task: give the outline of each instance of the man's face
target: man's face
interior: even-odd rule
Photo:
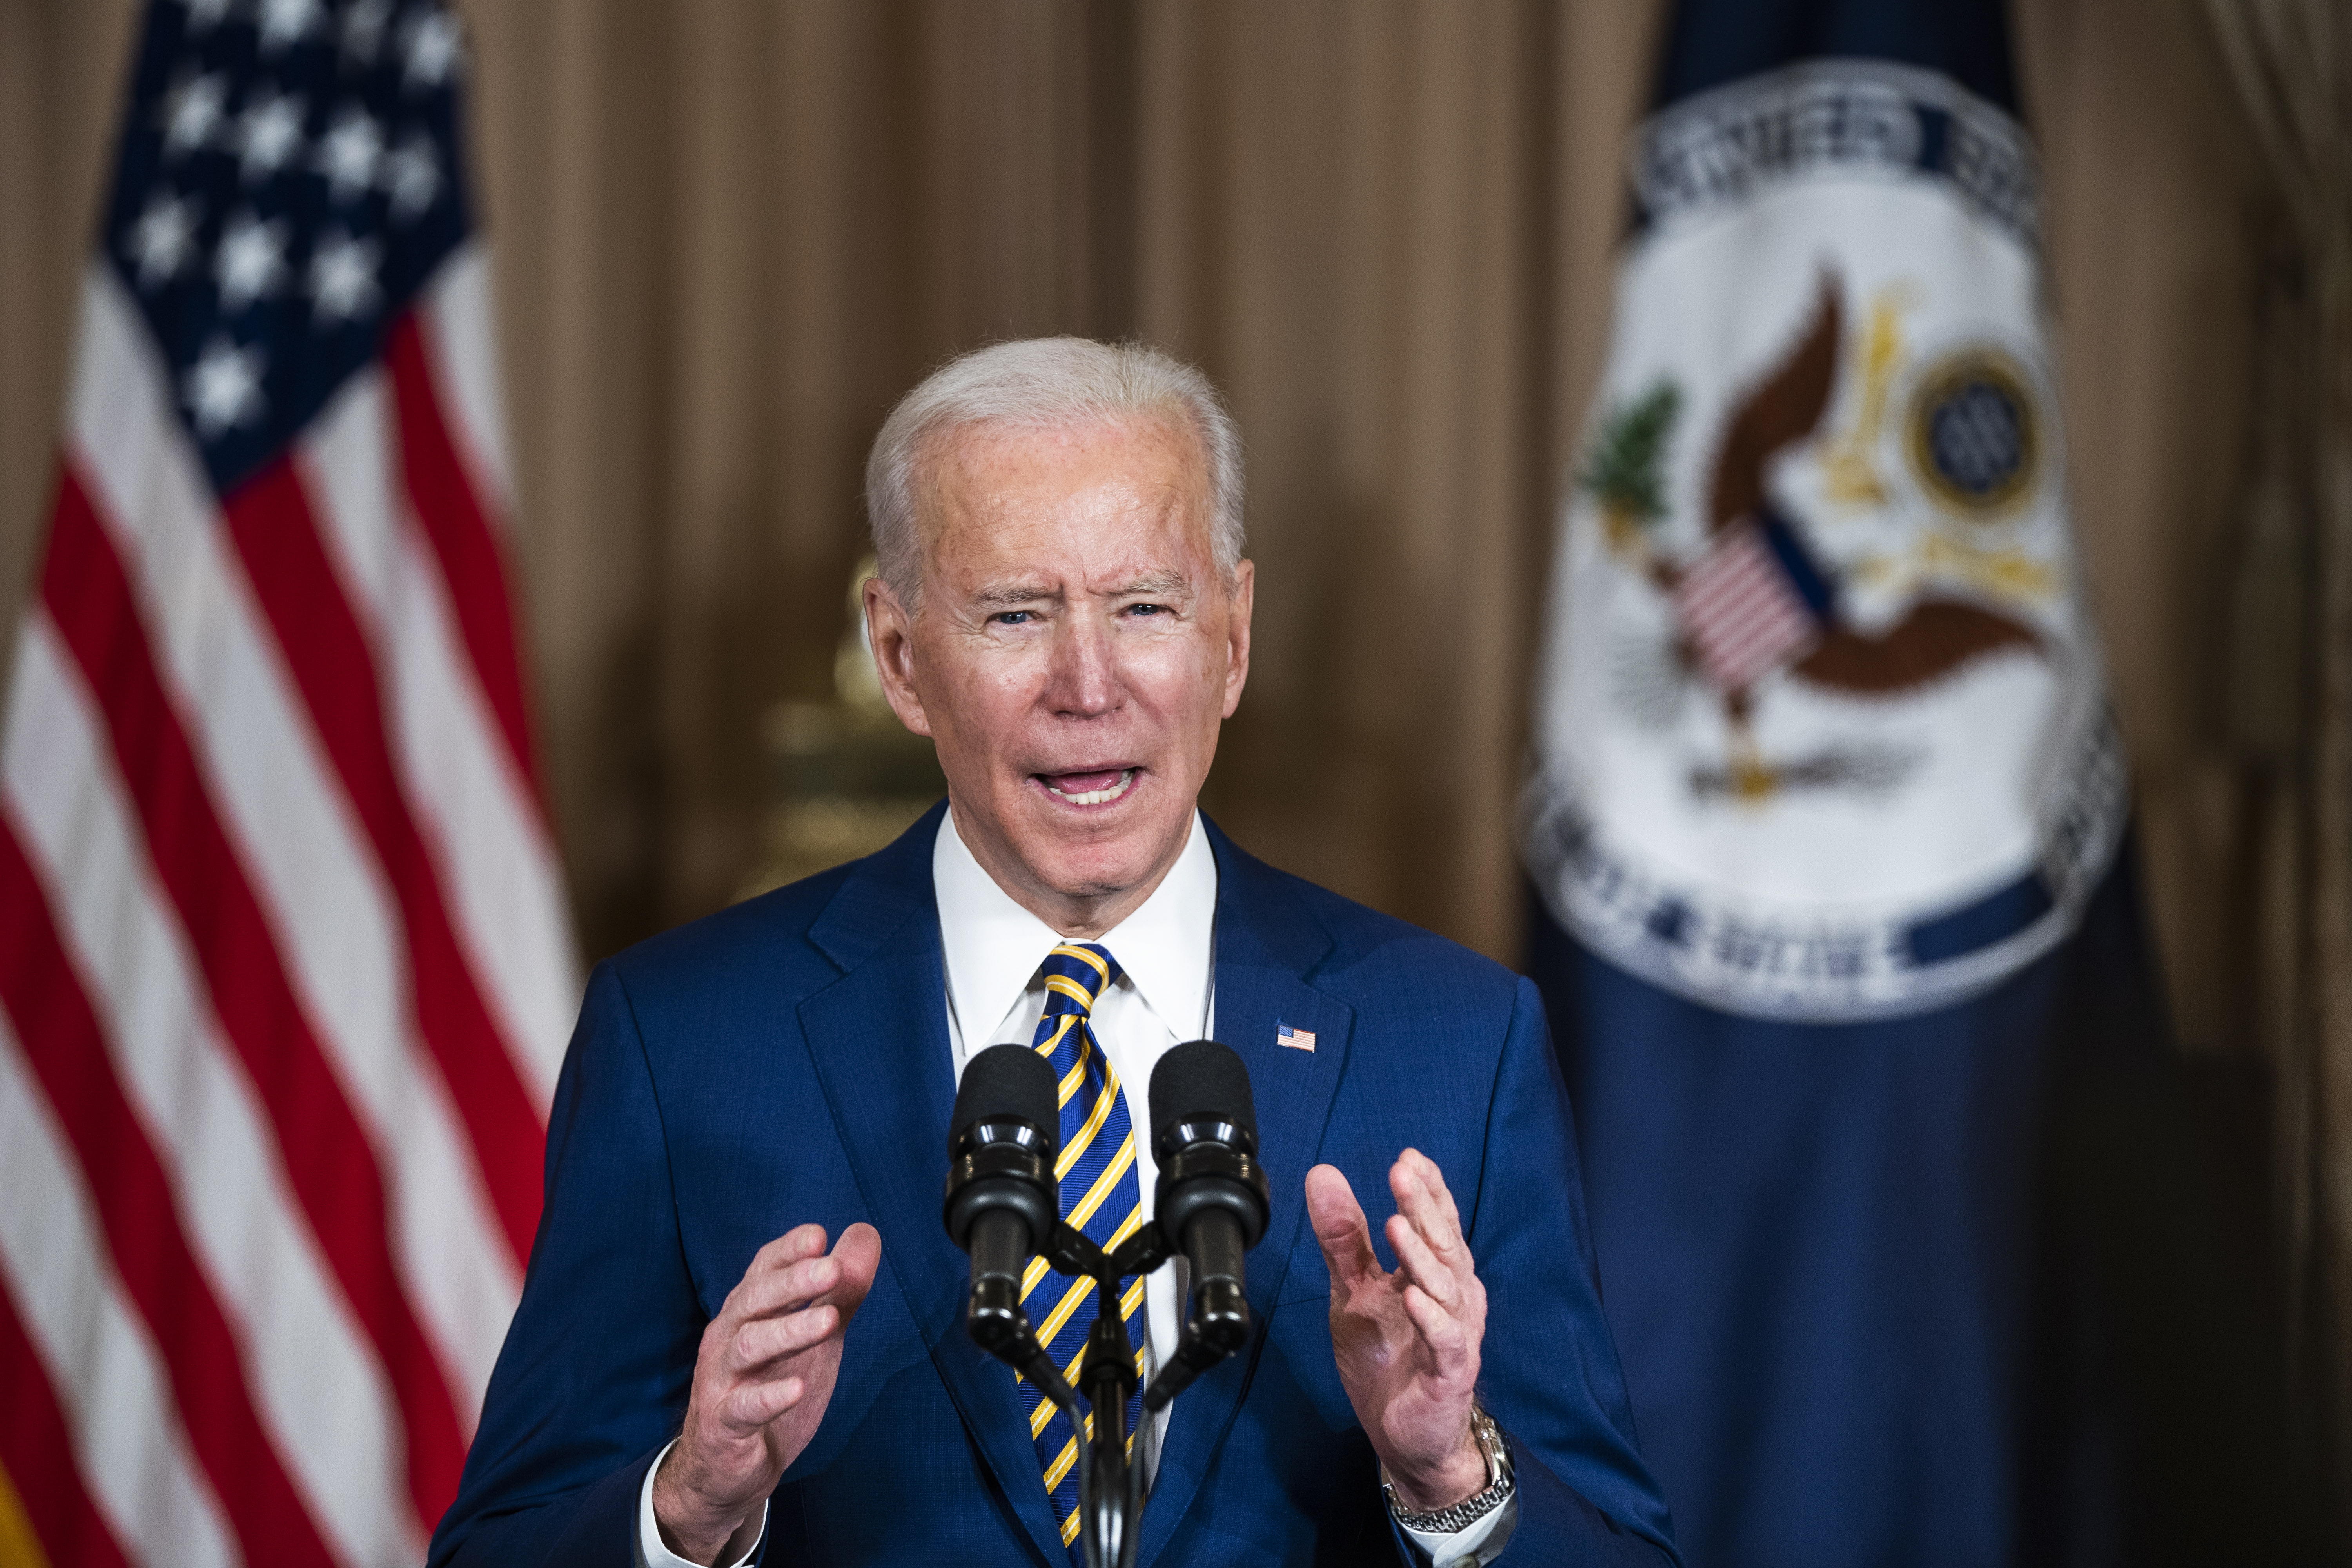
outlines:
[[[1221,721],[1234,710],[1246,679],[1254,569],[1244,561],[1230,582],[1215,568],[1211,543],[1212,497],[1197,442],[1158,421],[1132,420],[1053,430],[980,425],[936,436],[915,501],[924,544],[921,599],[911,617],[879,580],[866,584],[866,604],[885,691],[903,722],[935,740],[961,835],[1002,887],[1066,936],[1098,935],[1144,900],[1181,851],[1196,798],[1212,762]]]

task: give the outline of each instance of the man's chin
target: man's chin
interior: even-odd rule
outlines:
[[[1164,868],[1149,850],[1122,844],[1117,846],[1049,849],[1024,857],[1032,874],[1061,898],[1080,900],[1112,899],[1154,879]]]
[[[1020,813],[1020,829],[1012,847],[1034,878],[1064,898],[1090,900],[1116,896],[1158,876],[1172,842],[1180,845],[1191,813],[1171,814],[1163,801],[1139,800],[1074,809],[1055,802],[1031,799]]]

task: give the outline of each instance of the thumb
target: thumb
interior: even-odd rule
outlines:
[[[882,1253],[878,1231],[871,1225],[860,1221],[845,1227],[831,1254],[840,1265],[841,1278],[830,1297],[840,1310],[845,1323],[859,1306],[874,1282]]]
[[[1364,1280],[1380,1279],[1381,1272],[1371,1245],[1366,1217],[1343,1173],[1328,1163],[1315,1166],[1307,1174],[1305,1187],[1309,1217],[1332,1279],[1335,1295],[1343,1289],[1351,1289]]]

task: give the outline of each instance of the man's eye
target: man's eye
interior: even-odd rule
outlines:
[[[1127,606],[1127,613],[1137,616],[1154,616],[1167,614],[1167,606],[1155,604],[1137,604]]]
[[[1034,618],[1034,612],[1024,610],[999,612],[991,617],[992,623],[1008,626],[1023,625]]]

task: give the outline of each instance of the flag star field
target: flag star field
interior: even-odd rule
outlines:
[[[104,244],[184,391],[182,405],[216,490],[226,493],[312,419],[350,375],[373,359],[379,332],[467,235],[455,99],[462,58],[456,23],[437,6],[363,5],[334,9],[317,0],[268,0],[254,8],[198,2],[159,5],[135,69]]]

